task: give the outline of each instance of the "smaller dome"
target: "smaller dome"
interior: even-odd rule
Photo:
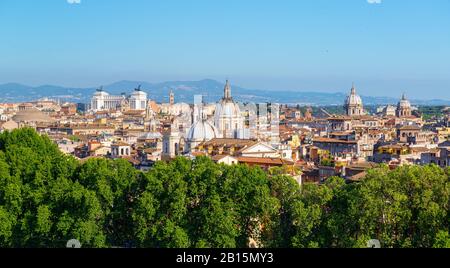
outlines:
[[[351,94],[347,97],[346,101],[346,105],[349,106],[362,106],[363,103],[361,98],[360,96],[356,94],[356,90],[354,86],[353,86],[351,90]]]
[[[355,95],[351,95],[347,100],[347,104],[350,105],[356,105],[354,106],[359,105],[357,106],[361,105],[362,105],[362,100],[359,96]]]
[[[199,120],[191,126],[187,136],[187,140],[192,141],[208,141],[212,139],[217,138],[219,137],[219,133],[217,129],[214,125],[209,122],[205,120]]]
[[[405,94],[403,94],[402,98],[399,102],[398,104],[398,108],[403,109],[407,109],[411,108],[411,104],[407,99]]]

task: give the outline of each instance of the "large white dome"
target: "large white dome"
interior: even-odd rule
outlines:
[[[198,121],[192,125],[188,133],[187,138],[188,141],[208,141],[212,139],[217,138],[219,137],[219,133],[217,129],[214,125],[209,122],[205,120],[200,120]]]
[[[222,99],[216,106],[215,115],[216,120],[217,119],[222,118],[235,118],[241,116],[241,112],[238,104],[231,100]]]

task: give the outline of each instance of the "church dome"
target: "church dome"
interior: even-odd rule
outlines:
[[[239,106],[233,99],[231,95],[231,86],[228,80],[227,79],[226,84],[224,90],[224,96],[216,106],[215,113],[215,120],[216,122],[221,119],[238,118],[241,116],[241,112]]]
[[[360,96],[356,94],[356,90],[354,86],[353,86],[351,90],[351,94],[347,97],[345,104],[348,106],[362,106],[363,104],[362,100]]]
[[[215,110],[214,121],[215,126],[217,127],[220,135],[224,138],[237,138],[239,132],[243,130],[244,126],[244,117],[242,116],[240,108],[237,102],[234,101],[231,95],[231,85],[227,79],[224,91],[224,96],[216,106]]]
[[[411,108],[411,104],[407,99],[405,94],[403,94],[402,99],[399,101],[398,106],[399,109],[409,109]]]
[[[222,100],[216,105],[216,109],[215,113],[216,117],[221,118],[232,118],[237,117],[241,115],[241,112],[238,104],[232,101],[225,100]]]
[[[187,136],[187,140],[192,141],[208,141],[212,139],[220,137],[218,131],[214,125],[209,122],[205,120],[199,120],[191,126]]]

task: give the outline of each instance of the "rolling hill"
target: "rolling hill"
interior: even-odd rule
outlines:
[[[224,84],[214,80],[206,79],[198,81],[170,81],[158,83],[150,83],[143,81],[120,81],[102,87],[111,94],[119,94],[124,93],[128,94],[139,85],[145,91],[149,94],[150,98],[159,102],[167,102],[169,93],[171,89],[174,91],[177,102],[185,102],[192,103],[195,95],[202,94],[207,102],[214,102],[218,100],[222,97]],[[346,96],[344,93],[331,93],[295,91],[282,91],[268,90],[248,89],[233,85],[232,88],[232,94],[236,100],[244,102],[253,102],[257,103],[266,102],[274,102],[286,104],[294,104],[318,106],[331,105],[342,105]],[[20,102],[36,100],[44,97],[60,99],[66,101],[83,103],[87,103],[96,89],[95,87],[85,88],[71,88],[52,85],[44,85],[36,87],[29,86],[16,83],[0,84],[0,102]],[[365,105],[397,104],[398,99],[387,97],[380,97],[362,96]],[[450,105],[450,100],[437,100],[410,100],[414,105]]]

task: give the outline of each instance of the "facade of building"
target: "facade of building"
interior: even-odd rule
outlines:
[[[446,147],[442,148],[438,148],[431,150],[428,152],[422,153],[421,158],[421,164],[426,165],[431,164],[435,164],[443,168],[445,168],[450,167],[450,147]]]
[[[408,101],[405,94],[403,94],[403,95],[397,106],[396,115],[398,117],[411,117],[412,113],[411,103]]]
[[[390,117],[394,117],[396,116],[397,108],[395,106],[391,105],[389,105],[382,107],[378,108],[377,112],[383,116]]]
[[[131,110],[146,110],[147,108],[147,93],[146,93],[140,89],[140,85],[131,95],[129,101]]]
[[[133,93],[128,97],[125,95],[115,96],[108,93],[101,88],[96,91],[91,100],[91,111],[96,112],[101,111],[116,110],[120,110],[125,111],[130,109],[133,110],[147,110],[147,93],[141,90],[139,85],[139,87],[135,89]]]
[[[67,103],[61,106],[61,111],[64,115],[69,116],[75,115],[77,111],[77,105],[73,103]]]
[[[179,130],[176,126],[172,125],[168,130],[164,131],[163,136],[162,159],[162,160],[167,161],[168,161],[178,156],[182,155],[184,148],[182,148],[186,145],[184,143],[184,139],[183,135],[179,132]]]
[[[122,142],[118,142],[111,145],[111,155],[113,158],[117,158],[126,157],[131,155],[131,146],[127,143]]]
[[[115,110],[121,107],[122,103],[125,99],[125,96],[115,96],[111,95],[103,90],[102,88],[99,88],[93,96],[91,100],[91,110],[95,112],[97,111],[110,110]]]
[[[357,141],[352,141],[342,140],[330,138],[313,138],[313,145],[318,148],[322,150],[327,151],[334,157],[350,157],[359,155],[359,146]]]

